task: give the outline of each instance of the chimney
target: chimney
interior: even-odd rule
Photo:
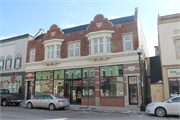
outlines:
[[[138,17],[138,8],[136,6],[135,11],[134,17],[135,15],[134,20],[135,21],[137,21]]]

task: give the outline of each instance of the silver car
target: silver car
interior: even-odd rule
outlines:
[[[30,99],[26,101],[26,104],[29,109],[35,107],[49,108],[51,110],[58,109],[58,108],[62,110],[66,107],[69,107],[70,106],[69,99],[64,98],[58,95],[46,94],[42,95],[41,95],[34,99]]]

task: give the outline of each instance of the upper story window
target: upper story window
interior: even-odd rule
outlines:
[[[13,57],[9,55],[8,57],[7,55],[6,62],[6,69],[11,69],[12,58]]]
[[[30,61],[33,62],[35,61],[35,49],[34,49],[30,51]]]
[[[80,56],[80,43],[79,42],[77,43],[73,43],[69,44],[69,57]]]
[[[123,33],[122,35],[123,41],[123,47],[124,51],[129,51],[133,50],[133,33],[131,32],[127,33]]]
[[[62,42],[65,40],[63,39],[53,39],[51,40],[47,40],[43,42],[45,49],[45,57],[46,61],[48,58],[51,62],[51,58],[52,59],[60,58],[60,53]]]
[[[124,39],[125,49],[126,51],[131,50],[132,50],[132,39],[131,35],[126,35],[125,37],[124,35]]]
[[[180,57],[180,36],[177,34],[175,34],[173,38],[174,41],[173,42],[175,46],[174,48],[175,48],[176,55],[176,59],[178,59],[179,61]]]
[[[22,57],[21,54],[17,54],[15,57],[15,61],[14,68],[19,69],[17,68],[21,68],[21,61]]]
[[[4,60],[5,60],[3,56],[1,57],[0,58],[0,69],[1,71],[4,67]]]

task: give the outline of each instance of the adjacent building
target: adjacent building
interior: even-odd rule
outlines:
[[[109,20],[101,14],[96,15],[92,21],[88,24],[62,30],[55,24],[51,26],[47,33],[40,32],[35,39],[28,41],[28,43],[25,76],[24,91],[27,97],[25,98],[34,98],[42,94],[58,94],[69,99],[71,103],[79,103],[86,106],[89,94],[89,105],[112,106],[120,106],[122,107],[132,105],[141,105],[141,91],[140,70],[137,49],[139,46],[142,51],[142,61],[148,56],[148,52],[137,8],[135,10],[135,15]],[[28,94],[30,90],[32,94]]]
[[[175,14],[163,16],[158,16],[158,41],[159,43],[158,48],[158,52],[160,56],[162,67],[163,82],[164,90],[164,99],[166,99],[170,97],[170,96],[179,95],[180,93],[180,52],[180,14],[178,13],[179,14]]]
[[[23,35],[22,35],[10,38],[4,39],[0,41],[0,88],[8,89],[11,93],[24,93],[24,89],[25,71],[25,67],[27,50],[27,46],[28,40],[33,39],[33,38],[31,35],[27,34]],[[14,73],[18,76],[13,80],[15,81],[11,81],[11,79],[14,74]]]

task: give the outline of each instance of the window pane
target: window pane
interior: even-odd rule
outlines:
[[[69,54],[70,58],[72,56],[74,56],[74,49],[69,49]]]
[[[7,60],[6,69],[10,69],[10,60]]]
[[[170,91],[170,95],[173,96],[178,94],[178,89],[179,85],[177,83],[176,79],[169,79],[169,83]]]
[[[68,79],[69,79],[81,78],[81,69],[68,69],[67,71],[66,69],[66,74],[65,78]]]
[[[69,46],[70,48],[74,48],[74,44],[70,44]]]
[[[80,52],[79,48],[75,48],[75,56],[79,56],[79,52]]]
[[[110,52],[110,44],[107,44],[107,52]]]
[[[131,36],[129,35],[127,36],[125,36],[125,40],[131,40]]]
[[[54,58],[54,46],[52,46],[51,53],[51,58]]]
[[[57,50],[57,58],[60,58],[60,50]]]
[[[60,47],[61,46],[57,45],[57,49],[60,49]]]
[[[103,52],[103,44],[100,44],[100,53]]]
[[[63,97],[64,95],[64,80],[54,80],[54,94],[56,94]]]
[[[83,68],[83,78],[94,78],[95,76],[95,68]]]
[[[35,54],[35,50],[31,50],[31,54]]]
[[[103,43],[103,39],[101,39],[103,38],[99,39],[100,43]]]
[[[94,44],[97,44],[97,39],[95,39],[94,42]]]
[[[131,46],[131,41],[127,42],[125,42],[126,51],[127,50],[131,50],[132,49]]]
[[[110,41],[110,38],[106,38],[107,43],[111,42]]]
[[[89,92],[89,97],[95,97],[95,80],[83,80],[83,97],[88,97],[88,92]],[[89,90],[89,91],[88,91],[88,90]]]
[[[50,50],[50,46],[49,45],[48,50]]]
[[[107,79],[106,77],[105,79],[101,78],[100,81],[100,93],[101,97],[113,97],[120,96],[124,96],[124,92],[123,81],[119,81],[120,78],[120,80],[123,78],[116,77],[112,77]]]
[[[94,45],[94,53],[98,53],[98,45]]]
[[[54,46],[52,46],[52,50],[54,50]]]
[[[50,58],[50,51],[48,51],[47,56],[47,58]]]
[[[108,66],[100,67],[100,77],[104,77],[113,76],[123,76],[123,69],[122,65],[118,65],[120,66]]]
[[[43,80],[41,81],[35,81],[35,96],[38,96],[42,94],[49,94],[49,80]]]
[[[19,68],[20,66],[20,59],[16,59],[16,68]]]
[[[55,70],[54,73],[54,79],[64,79],[64,70]]]
[[[3,63],[3,61],[0,61],[0,69],[2,69]]]
[[[75,47],[80,47],[80,43],[75,43]]]

